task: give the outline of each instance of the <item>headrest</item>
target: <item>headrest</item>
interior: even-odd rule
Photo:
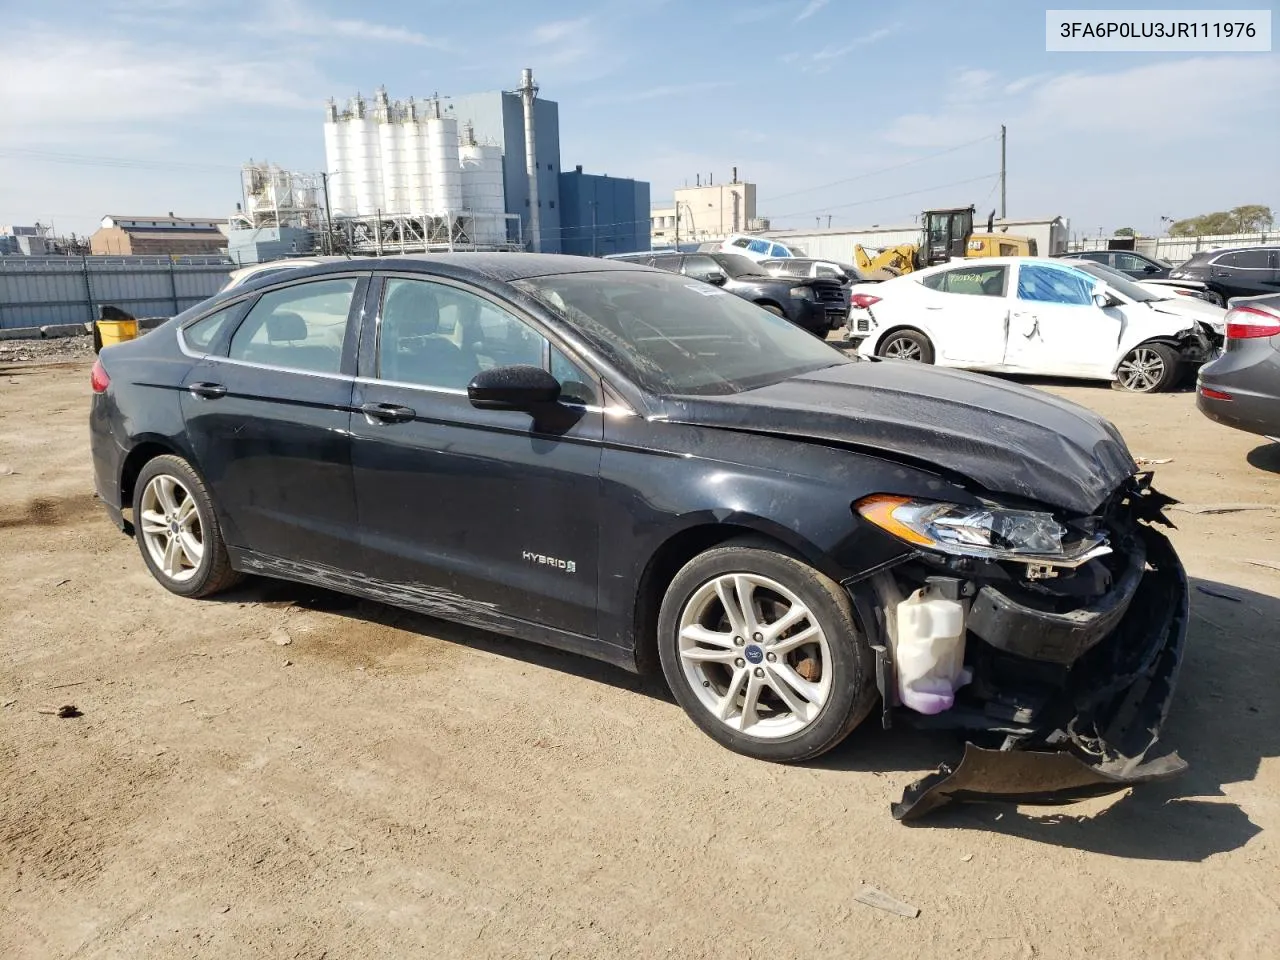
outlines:
[[[398,284],[387,298],[383,308],[383,325],[392,331],[393,335],[402,338],[408,337],[427,336],[437,333],[439,329],[439,307],[437,299],[427,283],[418,281],[406,281]]]
[[[269,315],[266,322],[268,339],[271,343],[306,340],[307,336],[307,325],[305,319],[297,313],[286,311],[277,311]]]

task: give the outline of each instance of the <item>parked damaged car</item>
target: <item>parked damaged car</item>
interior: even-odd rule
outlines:
[[[853,286],[850,331],[856,331],[861,354],[975,370],[1109,380],[1124,389],[1141,393],[1171,390],[1184,376],[1217,354],[1222,337],[1211,325],[1188,316],[1180,303],[1163,306],[1144,293],[1127,296],[1128,282],[1111,283],[1058,260],[1010,257],[954,261],[885,281],[872,288]]]
[[[661,669],[678,703],[704,732],[731,750],[783,764],[819,757],[867,720],[958,732],[965,745],[963,761],[909,788],[894,815],[909,820],[952,800],[1064,801],[1175,774],[1185,765],[1158,742],[1183,650],[1188,617],[1186,576],[1161,528],[1164,505],[1113,426],[1089,411],[1041,392],[961,372],[849,357],[750,303],[687,277],[623,262],[522,254],[452,254],[328,264],[262,278],[189,310],[145,339],[104,349],[92,373],[91,447],[97,490],[114,523],[137,540],[143,562],[163,587],[187,598],[214,595],[249,573],[314,584],[605,660],[633,671]]]

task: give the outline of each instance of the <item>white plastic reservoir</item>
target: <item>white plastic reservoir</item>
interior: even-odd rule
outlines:
[[[970,682],[972,673],[964,667],[966,603],[942,597],[937,590],[926,586],[917,590],[896,607],[897,634],[894,655],[897,672],[899,698],[904,705],[923,714],[936,714],[953,707],[956,690]]]

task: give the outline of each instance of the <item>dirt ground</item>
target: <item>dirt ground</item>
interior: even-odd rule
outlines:
[[[1045,386],[1112,417],[1138,456],[1157,459],[1157,486],[1193,507],[1252,506],[1229,513],[1177,512],[1174,538],[1193,580],[1193,625],[1179,693],[1165,736],[1193,766],[1181,780],[1064,808],[967,806],[903,827],[888,812],[905,785],[959,752],[955,741],[866,725],[823,761],[796,769],[749,761],[721,749],[689,723],[660,686],[584,660],[379,606],[289,585],[254,582],[218,602],[183,601],[160,588],[93,499],[86,433],[88,363],[0,367],[0,905],[0,958],[49,958],[736,957],[1108,958],[1275,957],[1280,931],[1280,696],[1280,570],[1247,561],[1280,561],[1280,446],[1214,425],[1196,413],[1193,395],[1129,396],[1098,386]],[[853,900],[864,882],[921,908],[914,920],[879,911]],[[84,716],[67,720],[39,711],[74,703]]]

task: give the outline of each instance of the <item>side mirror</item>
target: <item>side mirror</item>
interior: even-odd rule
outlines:
[[[475,375],[468,385],[467,393],[472,406],[482,409],[507,410],[530,410],[540,406],[556,403],[560,396],[561,387],[558,381],[547,371],[540,367],[529,365],[512,365],[483,370]]]
[[[1103,309],[1122,305],[1122,301],[1114,296],[1104,292],[1095,292],[1092,296],[1093,302],[1098,308]]]
[[[1152,274],[1158,272],[1158,268],[1153,264],[1146,264],[1143,269],[1143,272],[1147,274]]]
[[[722,286],[727,280],[727,275],[719,270],[708,272],[700,278],[706,282],[718,286]]]

